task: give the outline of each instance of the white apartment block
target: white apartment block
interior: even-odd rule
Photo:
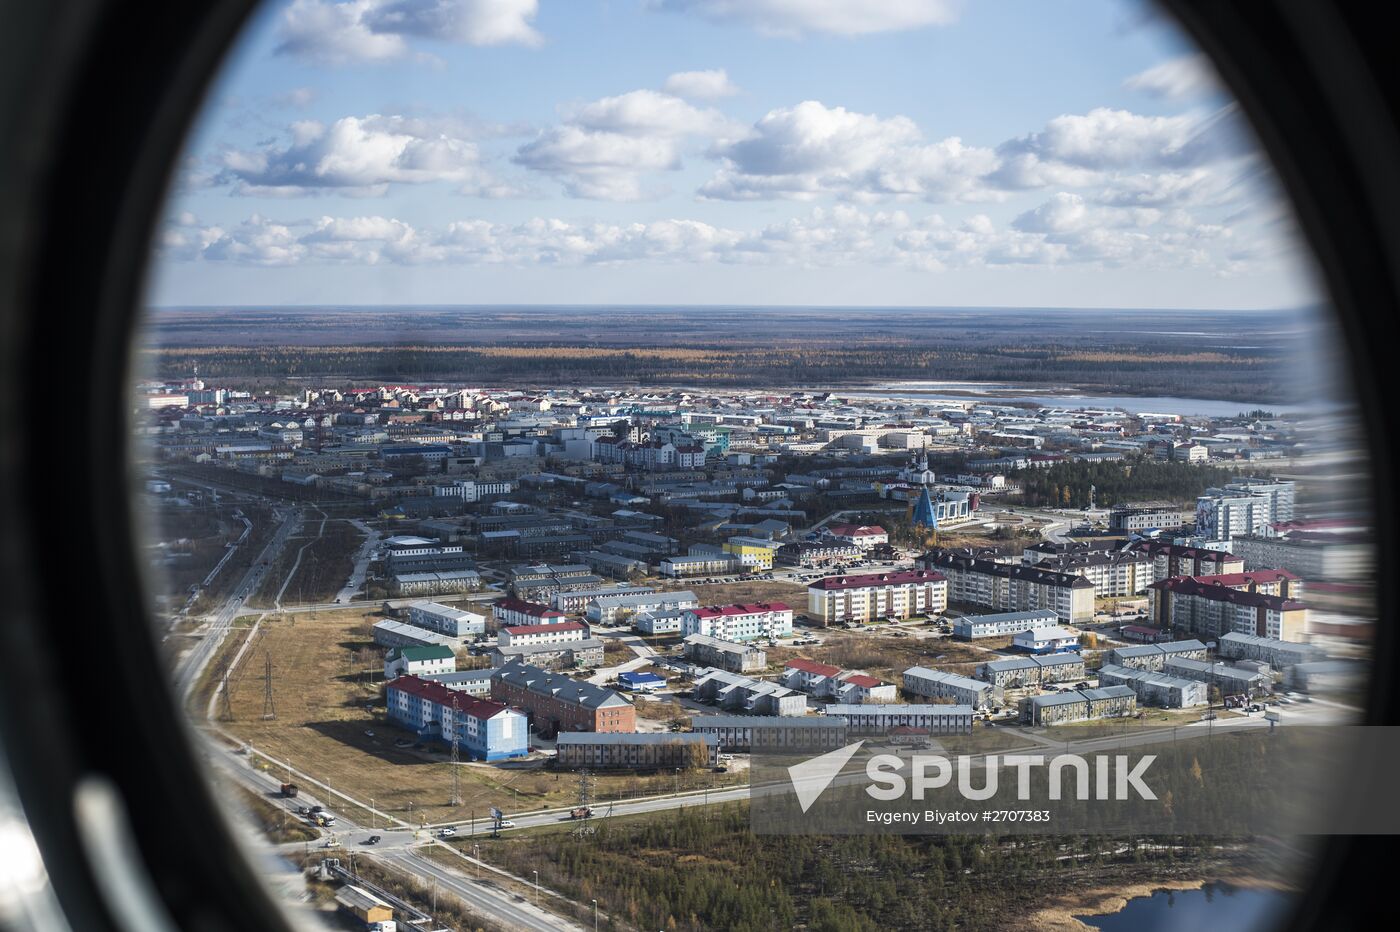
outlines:
[[[761,638],[775,638],[792,636],[793,610],[785,604],[776,602],[702,607],[687,610],[682,616],[682,636],[698,634],[723,640],[740,642]]]
[[[948,604],[948,581],[941,573],[919,570],[905,572],[827,577],[808,586],[808,614],[827,625],[850,622],[866,623],[886,618],[903,619],[919,614],[932,615],[944,612]]]

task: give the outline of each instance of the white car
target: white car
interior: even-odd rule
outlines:
[[[456,829],[452,827],[444,827],[437,832],[439,838],[447,838],[454,837],[457,833]]]
[[[514,828],[515,824],[512,820],[506,819],[502,819],[498,824],[498,828]]]

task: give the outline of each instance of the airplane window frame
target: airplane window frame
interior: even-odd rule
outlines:
[[[83,0],[51,5],[4,0],[5,32],[0,41],[0,138],[11,141],[0,155],[0,290],[10,301],[0,320],[0,512],[5,516],[3,570],[10,611],[0,637],[9,665],[0,682],[0,736],[26,816],[73,929],[122,928],[96,877],[105,869],[84,850],[77,824],[76,789],[87,774],[102,774],[117,789],[162,907],[176,928],[289,927],[236,847],[213,791],[198,773],[198,753],[171,693],[141,588],[128,474],[102,464],[124,461],[128,335],[136,325],[150,242],[186,132],[256,0],[151,0],[137,14],[114,0]],[[1390,167],[1400,163],[1395,101],[1379,88],[1387,32],[1360,6],[1214,0],[1163,0],[1163,4],[1210,57],[1250,118],[1285,188],[1320,267],[1352,361],[1352,387],[1368,431],[1373,503],[1380,532],[1395,525],[1392,441],[1400,414],[1386,399],[1386,325],[1400,316],[1400,181]],[[1368,915],[1363,883],[1384,868],[1379,844],[1334,838],[1320,862],[1324,868],[1292,922],[1296,928],[1335,928]],[[1395,593],[1382,586],[1367,722],[1399,723]],[[31,387],[60,373],[74,409],[62,420],[27,402]],[[1378,566],[1395,566],[1394,541],[1378,533]],[[1385,884],[1369,884],[1377,902]]]

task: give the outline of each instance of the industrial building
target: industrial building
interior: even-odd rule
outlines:
[[[558,767],[568,769],[609,770],[673,770],[717,766],[720,742],[714,735],[690,733],[563,733],[556,740],[556,762]]]
[[[903,674],[903,689],[906,694],[935,699],[948,699],[958,704],[979,708],[984,708],[1001,700],[1001,688],[992,683],[974,679],[954,673],[933,670],[917,666],[905,670]]]
[[[1037,687],[1057,683],[1082,681],[1087,674],[1083,656],[1077,653],[1058,653],[1042,656],[1015,657],[985,663],[978,666],[976,677],[1002,689]]]

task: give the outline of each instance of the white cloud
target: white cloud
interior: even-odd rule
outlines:
[[[264,196],[299,196],[323,191],[358,196],[383,195],[390,184],[455,183],[465,192],[482,196],[507,196],[513,190],[493,178],[481,165],[477,145],[457,134],[461,129],[450,121],[437,122],[421,118],[376,114],[363,117],[344,117],[327,126],[317,121],[300,121],[290,126],[290,142],[270,145],[254,150],[228,150],[222,154],[219,182],[233,185],[237,193]]]
[[[538,10],[538,0],[295,0],[286,9],[278,25],[278,52],[332,65],[400,59],[410,55],[409,38],[478,46],[509,44],[538,45],[542,40],[531,24]]]
[[[668,93],[678,97],[695,100],[716,100],[736,95],[741,89],[730,80],[725,69],[705,70],[674,73],[668,77],[662,88]]]
[[[951,23],[957,18],[962,4],[956,0],[885,0],[879,3],[868,0],[652,0],[649,4],[653,9],[693,14],[717,23],[735,23],[749,26],[766,35],[795,38],[814,33],[849,37],[884,32],[909,30]]]
[[[859,200],[888,197],[934,200],[967,200],[990,196],[979,180],[996,166],[993,150],[968,146],[956,137],[925,145],[916,123],[904,116],[885,118],[827,106],[817,101],[805,101],[792,108],[772,110],[758,121],[747,138],[715,147],[714,154],[723,159],[726,167],[700,190],[702,195],[715,199],[744,200],[779,198],[810,199],[827,193]]]
[[[644,89],[598,100],[573,109],[562,124],[542,131],[537,138],[519,148],[514,160],[524,167],[560,178],[569,196],[611,200],[637,200],[663,191],[644,189],[642,175],[649,172],[672,171],[682,167],[682,144],[687,137],[723,135],[737,130],[718,110],[698,108],[672,95]]]
[[[513,224],[468,218],[437,229],[418,229],[394,217],[370,216],[280,222],[256,215],[233,229],[200,225],[191,217],[173,218],[162,235],[162,249],[169,260],[225,262],[258,266],[303,264],[494,265],[521,267],[648,264],[744,264],[801,268],[830,267],[902,267],[930,271],[1010,265],[1035,266],[1079,265],[1150,270],[1190,267],[1229,275],[1253,269],[1276,253],[1222,225],[1196,222],[1180,212],[1167,215],[1155,210],[1096,207],[1071,194],[1061,193],[1002,228],[980,213],[953,224],[936,213],[916,220],[903,211],[871,212],[849,205],[819,209],[757,228],[732,229],[693,219],[671,218],[642,223],[608,223],[540,217]]]
[[[1208,58],[1201,52],[1172,59],[1133,75],[1124,81],[1125,88],[1142,92],[1152,96],[1172,100],[1181,100],[1215,95],[1223,92],[1217,73]]]

